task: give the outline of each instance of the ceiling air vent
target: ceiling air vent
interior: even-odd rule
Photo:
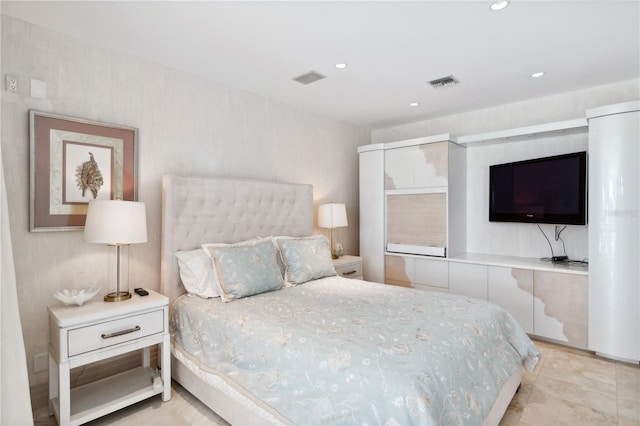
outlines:
[[[293,78],[293,80],[305,85],[307,85],[323,79],[327,77],[317,72],[312,70],[307,73],[306,73],[295,78]]]
[[[437,88],[445,87],[446,86],[458,84],[459,82],[456,78],[451,75],[449,75],[449,76],[429,81],[429,83],[432,87]]]

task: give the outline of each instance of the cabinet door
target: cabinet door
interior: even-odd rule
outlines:
[[[446,248],[447,210],[446,203],[447,195],[444,191],[436,193],[400,194],[387,194],[387,244],[393,244],[405,246],[417,246]]]
[[[418,188],[423,187],[448,186],[448,148],[449,142],[438,142],[419,145],[419,152],[414,161],[414,187]]]
[[[588,200],[589,222],[589,336],[588,340],[589,348],[608,356],[636,361],[640,359],[640,271],[638,261],[640,257],[640,192],[637,185],[640,180],[640,107],[636,101],[623,104],[607,106],[588,111],[589,121],[589,195]]]
[[[384,231],[384,152],[379,150],[361,152],[359,156],[359,185],[360,219],[360,255],[363,259],[363,275],[366,280],[380,283],[384,282],[384,252],[385,248]]]
[[[581,275],[540,271],[534,271],[534,334],[544,337],[566,342],[586,348],[588,341],[588,284],[586,275]]]
[[[534,334],[534,319],[533,270],[518,269],[505,267],[488,267],[488,300],[506,309],[518,322],[523,328],[526,333]]]
[[[385,189],[404,189],[448,186],[448,141],[396,148],[385,150]]]
[[[487,266],[474,264],[450,262],[449,265],[449,292],[453,293],[473,297],[485,300],[487,299]]]
[[[415,277],[413,282],[417,285],[423,285],[445,289],[448,289],[449,285],[448,268],[448,261],[425,258],[414,258],[415,264]]]
[[[414,158],[419,155],[419,148],[415,146],[404,147],[385,150],[384,166],[385,180],[385,189],[397,189],[414,188]]]
[[[407,287],[413,287],[414,273],[414,259],[409,257],[397,256],[391,256],[387,255],[385,258],[385,284],[397,285]]]

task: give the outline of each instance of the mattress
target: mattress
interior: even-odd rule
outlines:
[[[176,357],[215,374],[220,385],[243,395],[250,394],[267,410],[298,424],[482,424],[505,382],[524,365],[529,371],[534,368],[541,355],[515,320],[501,307],[486,301],[443,293],[422,291],[336,277],[330,277],[225,303],[218,300],[185,295],[174,302],[170,321]]]

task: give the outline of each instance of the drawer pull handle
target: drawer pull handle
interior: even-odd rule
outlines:
[[[135,327],[128,329],[111,333],[107,334],[103,334],[100,336],[104,339],[112,338],[115,337],[131,333],[141,330],[140,326],[135,326]]]
[[[343,275],[351,275],[356,273],[357,271],[355,270],[351,270],[353,271],[345,272],[344,271]]]

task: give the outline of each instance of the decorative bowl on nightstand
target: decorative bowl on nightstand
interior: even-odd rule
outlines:
[[[54,292],[54,297],[65,304],[70,305],[74,304],[80,306],[85,302],[89,300],[97,294],[100,290],[100,286],[91,286],[86,288],[80,289],[65,289],[58,291]]]

